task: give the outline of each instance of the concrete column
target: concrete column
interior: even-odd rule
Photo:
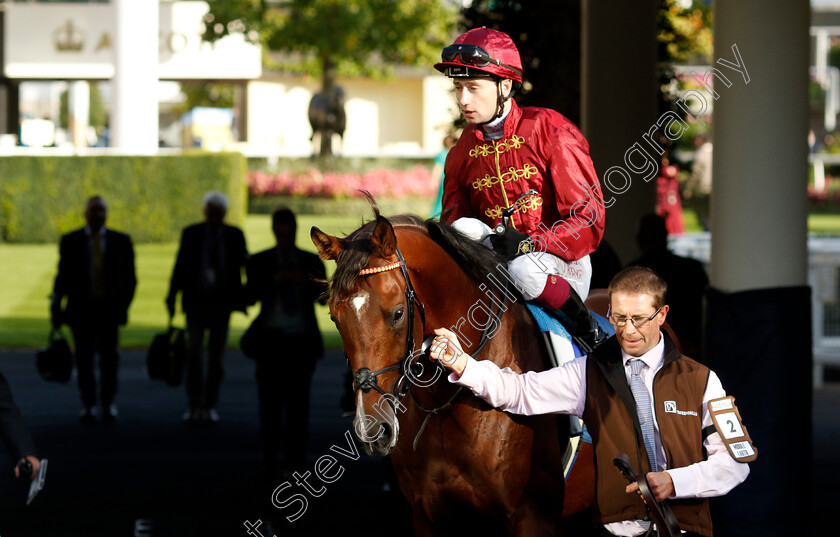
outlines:
[[[88,147],[86,133],[89,125],[90,109],[90,87],[88,81],[75,81],[69,84],[68,99],[68,133],[69,141],[77,148]]]
[[[624,263],[628,263],[639,255],[635,240],[635,233],[639,217],[655,209],[656,191],[655,171],[659,166],[659,156],[642,138],[657,120],[656,41],[657,0],[640,0],[632,2],[616,2],[608,0],[584,0],[582,10],[582,85],[581,89],[582,111],[582,130],[590,144],[590,150],[608,207],[605,240],[609,242]],[[634,144],[639,144],[643,152],[633,151]]]
[[[111,145],[132,153],[148,154],[156,152],[158,146],[159,128],[158,94],[159,0],[112,0],[115,11],[115,73],[113,81],[114,93],[110,123]]]
[[[19,81],[9,80],[6,87],[7,89],[4,109],[5,115],[5,122],[0,127],[4,133],[14,134],[17,138],[19,144],[20,134],[20,113],[19,109],[20,101],[20,88]]]
[[[234,89],[234,107],[235,115],[234,119],[235,137],[236,141],[243,142],[248,142],[248,106],[249,106],[248,91],[249,81],[244,81],[235,84]]]
[[[707,294],[707,364],[718,373],[725,388],[735,399],[758,451],[758,459],[750,464],[751,474],[744,484],[711,503],[716,537],[759,535],[778,537],[806,533],[810,494],[811,442],[811,345],[810,290],[807,286],[807,174],[809,0],[717,0],[714,5],[715,17],[715,76],[713,187],[711,205],[712,242],[710,276],[712,290]]]
[[[713,286],[725,291],[734,291],[807,284],[807,222],[808,44],[808,2],[804,0],[774,0],[770,2],[754,0],[719,0],[715,5],[715,57],[734,63],[733,45],[739,50],[750,80],[747,85],[742,75],[720,64],[716,65],[732,84],[729,88],[716,78],[714,87],[720,96],[715,102],[712,213],[711,229],[713,234],[710,277]],[[783,32],[783,39],[768,39],[776,30]]]
[[[9,133],[8,126],[9,128],[9,110],[8,106],[9,102],[9,87],[7,81],[0,77],[0,134]]]
[[[9,122],[8,113],[8,101],[9,85],[5,75],[5,15],[4,11],[0,10],[0,134],[11,133],[8,129]]]

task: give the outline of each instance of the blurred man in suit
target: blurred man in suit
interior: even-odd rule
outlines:
[[[691,356],[702,356],[703,297],[709,282],[703,264],[697,260],[679,256],[668,250],[668,233],[665,219],[661,216],[652,213],[642,216],[637,233],[637,243],[643,253],[641,257],[629,264],[650,268],[667,283],[666,302],[674,307],[668,318],[668,322],[678,338],[684,352]]]
[[[133,246],[129,235],[105,228],[107,206],[102,196],[92,196],[87,202],[85,213],[86,225],[82,228],[64,235],[60,243],[60,259],[51,302],[51,322],[56,329],[64,322],[69,325],[73,334],[79,387],[83,406],[80,417],[83,422],[94,421],[97,413],[96,380],[94,370],[94,354],[98,351],[101,390],[99,399],[105,420],[112,421],[118,416],[114,400],[117,388],[118,352],[118,327],[127,323],[129,306],[134,296],[136,281]]]
[[[185,421],[204,421],[217,422],[219,418],[217,407],[220,386],[223,376],[222,358],[227,339],[231,311],[246,311],[242,279],[242,270],[248,257],[244,235],[240,229],[223,223],[229,205],[226,196],[219,192],[208,192],[203,199],[204,222],[188,226],[183,231],[166,301],[170,317],[174,316],[177,293],[182,292],[182,308],[186,315],[188,336],[188,358],[186,382],[188,408],[184,416]],[[204,379],[202,357],[205,332],[209,333],[207,375]]]
[[[323,343],[315,315],[314,302],[325,303],[327,289],[325,268],[319,256],[295,247],[296,223],[294,212],[283,207],[273,213],[273,229],[277,243],[275,247],[256,254],[248,261],[246,290],[250,303],[261,302],[261,310],[243,342],[243,349],[256,360],[256,374],[261,424],[261,444],[264,469],[269,483],[273,484],[277,467],[277,457],[282,445],[285,456],[285,467],[288,472],[304,464],[307,446],[310,386],[316,360],[323,356]],[[289,382],[290,372],[295,380]]]

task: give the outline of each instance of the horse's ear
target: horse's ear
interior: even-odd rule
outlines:
[[[341,252],[344,248],[344,241],[334,236],[330,236],[314,226],[311,229],[310,236],[318,251],[321,258],[325,260],[336,260]]]
[[[377,216],[376,225],[371,235],[372,252],[377,254],[380,258],[387,258],[393,256],[397,247],[395,234],[391,224],[385,217]]]

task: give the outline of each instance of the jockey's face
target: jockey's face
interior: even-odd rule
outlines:
[[[611,316],[622,317],[627,320],[624,326],[615,325],[616,337],[622,349],[626,353],[631,356],[640,357],[656,346],[659,341],[661,327],[665,320],[668,309],[667,305],[663,306],[660,312],[650,321],[643,326],[637,327],[631,322],[630,318],[647,318],[653,315],[657,309],[654,305],[654,298],[647,294],[634,294],[622,292],[614,292],[611,296],[610,304]]]
[[[453,78],[456,97],[461,113],[468,124],[480,124],[489,121],[496,115],[498,103],[498,92],[496,80],[490,78],[480,77],[476,78]],[[512,80],[506,79],[501,81],[503,94],[507,95],[511,92]],[[506,108],[510,102],[505,102]]]

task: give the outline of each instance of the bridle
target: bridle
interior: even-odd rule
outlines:
[[[414,355],[415,340],[414,335],[414,327],[415,305],[419,313],[424,333],[426,320],[425,315],[425,306],[418,298],[410,277],[405,260],[397,246],[396,253],[398,262],[383,266],[366,268],[360,271],[360,276],[379,273],[394,269],[400,268],[406,283],[405,289],[406,307],[406,322],[407,330],[404,357],[397,363],[373,372],[365,366],[353,372],[355,391],[361,390],[365,392],[374,389],[384,396],[388,394],[378,385],[376,376],[400,369],[400,376],[396,382],[393,395],[397,397],[398,402],[404,397],[409,388],[408,375],[408,367]],[[389,402],[394,406],[389,397]]]
[[[422,334],[426,332],[425,306],[419,299],[412,283],[405,259],[397,246],[396,253],[398,261],[390,264],[362,269],[359,276],[382,273],[399,267],[405,280],[406,316],[406,324],[407,328],[405,350],[402,359],[397,363],[375,371],[364,367],[352,372],[354,380],[354,394],[361,390],[366,393],[372,388],[384,396],[396,413],[401,400],[408,392],[419,410],[427,414],[414,440],[413,447],[416,451],[418,441],[431,417],[449,408],[463,391],[463,387],[459,387],[453,396],[443,404],[433,409],[427,409],[418,402],[411,391],[411,376],[417,378],[422,374],[423,366],[418,361],[412,364],[412,360],[424,354],[435,335],[430,336],[423,343],[420,354],[415,348],[414,325],[415,305],[420,316],[422,327]],[[498,305],[498,309],[489,317],[483,329],[477,349],[471,355],[476,357],[483,351],[490,339],[492,327],[500,324],[505,309],[505,297]],[[395,383],[391,394],[386,393],[378,384],[377,376],[396,370],[401,374]]]

